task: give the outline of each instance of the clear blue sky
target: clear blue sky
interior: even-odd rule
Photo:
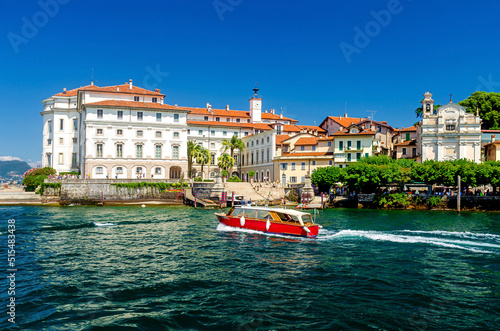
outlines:
[[[0,17],[0,96],[0,156],[11,156],[34,161],[41,160],[42,100],[60,91],[90,84],[93,67],[95,84],[101,86],[120,84],[131,78],[137,86],[161,89],[166,95],[165,103],[202,107],[209,101],[215,109],[229,104],[231,109],[246,110],[255,82],[259,85],[264,108],[284,109],[284,115],[298,119],[300,124],[320,124],[325,117],[343,115],[346,101],[348,116],[363,117],[370,115],[369,110],[376,110],[375,120],[385,120],[395,127],[409,126],[416,122],[414,111],[426,90],[430,90],[438,104],[447,103],[452,92],[454,101],[465,99],[476,90],[500,92],[500,26],[498,22],[500,2],[496,0],[474,1],[310,1],[212,0],[144,1],[49,0],[45,9],[36,1],[4,2]],[[159,69],[156,79],[150,74]],[[27,27],[35,23],[36,31]],[[368,34],[364,39],[357,31]],[[342,49],[352,53],[347,57]]]

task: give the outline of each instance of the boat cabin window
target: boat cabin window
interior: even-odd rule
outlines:
[[[272,220],[272,218],[269,212],[264,210],[258,210],[257,213],[257,218],[260,219]]]
[[[314,223],[310,214],[305,214],[307,215],[302,215],[302,221],[305,223]]]
[[[282,221],[287,222],[291,222],[300,223],[300,222],[297,216],[288,214],[281,213],[277,213],[277,214]]]
[[[232,213],[228,214],[232,216],[237,216],[239,217],[244,215],[244,210],[241,208],[233,208]]]

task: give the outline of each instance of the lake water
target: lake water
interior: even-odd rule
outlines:
[[[192,209],[184,207],[76,207],[0,207],[2,220],[0,252],[3,270],[7,270],[8,220],[14,218],[16,227],[15,326],[8,321],[8,278],[1,292],[3,307],[0,329],[65,330],[138,329],[147,330],[176,329],[250,330],[289,329],[315,330],[324,329],[430,330],[435,329],[500,329],[500,213],[461,213],[430,211],[389,211],[342,209],[321,211],[316,221],[324,226],[317,239],[296,239],[233,230],[219,226],[212,210]]]

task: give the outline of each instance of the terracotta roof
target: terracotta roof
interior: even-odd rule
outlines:
[[[363,118],[359,118],[341,117],[329,116],[326,118],[329,118],[341,125],[341,126],[346,127],[354,123],[357,123],[363,120]]]
[[[113,107],[141,108],[150,109],[173,110],[184,111],[180,109],[172,108],[172,106],[158,103],[146,102],[125,101],[121,100],[105,100],[100,102],[88,103],[84,104],[84,106]]]
[[[492,145],[496,145],[500,144],[500,140],[495,141],[490,143],[488,143],[483,146],[484,147]]]
[[[282,156],[283,157],[308,156],[332,156],[333,154],[333,152],[301,152],[297,153],[283,153]]]
[[[404,128],[404,127],[401,129],[397,131],[401,132],[414,131],[415,131],[418,129],[414,126],[412,126],[410,127]]]
[[[272,129],[269,125],[262,123],[246,123],[228,122],[206,121],[194,121],[188,120],[187,123],[189,125],[213,126],[225,127],[242,128],[248,128],[267,131]]]
[[[414,140],[410,140],[395,144],[393,145],[396,146],[416,146],[416,140],[412,139]]]
[[[100,92],[117,93],[133,94],[144,95],[152,95],[164,97],[165,95],[159,92],[152,91],[142,88],[133,85],[131,90],[129,84],[125,82],[125,84],[102,87],[99,87],[95,85],[89,85],[82,87],[70,90],[65,93],[63,92],[55,94],[55,96],[76,96],[79,90],[84,90]]]
[[[318,126],[302,125],[295,125],[298,127],[302,129],[313,130],[317,130],[317,131],[322,133],[326,133],[327,131],[322,128]]]
[[[320,137],[319,140],[324,141],[334,140],[334,137],[332,136],[323,136],[325,137]]]
[[[357,133],[351,133],[343,131],[338,131],[330,135],[333,136],[348,136],[365,135],[375,135],[376,133],[376,132],[371,130],[368,130]]]
[[[288,135],[276,135],[276,145],[280,145],[283,141],[291,137]]]
[[[261,113],[261,117],[262,119],[271,120],[287,120],[293,122],[291,123],[296,123],[299,121],[290,118],[284,117],[280,117],[280,115],[268,113]]]
[[[285,125],[287,124],[283,125],[283,130],[281,131],[288,132],[300,132],[300,128],[296,125]]]
[[[361,125],[363,123],[370,122],[374,124],[372,125],[379,125],[387,127],[392,131],[395,129],[391,127],[391,126],[387,124],[387,121],[378,121],[372,120],[368,118],[364,118],[366,119],[363,119],[359,122],[354,124],[359,125]]]
[[[307,145],[315,145],[317,144],[318,138],[316,137],[301,137],[303,138],[299,138],[295,143],[296,146]]]

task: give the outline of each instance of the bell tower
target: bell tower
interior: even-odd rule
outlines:
[[[423,117],[425,118],[429,116],[434,114],[434,101],[432,98],[432,94],[427,91],[424,95],[424,99],[422,100],[423,112]]]

